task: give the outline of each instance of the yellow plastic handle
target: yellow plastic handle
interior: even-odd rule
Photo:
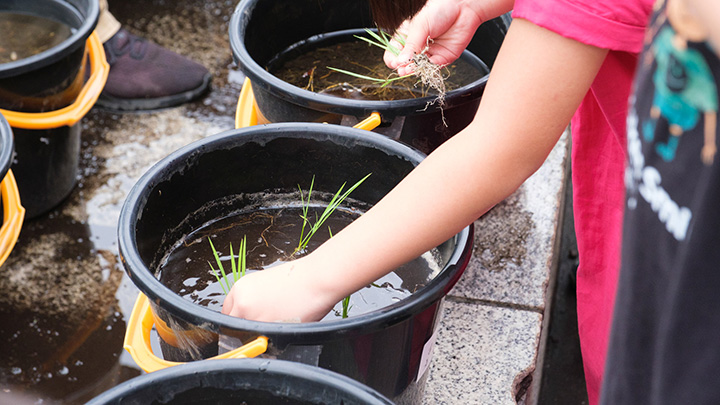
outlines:
[[[255,103],[254,96],[249,78],[245,78],[237,104],[235,118],[235,128],[242,128],[257,125],[259,120],[258,113]],[[353,127],[370,131],[376,128],[381,122],[381,115],[377,112],[373,112],[370,116],[357,124]]]
[[[354,128],[362,129],[366,130],[371,131],[377,127],[381,122],[381,115],[377,112],[373,112],[370,116],[365,119],[354,126]]]
[[[236,110],[235,121],[235,128],[241,128],[257,125],[258,122],[257,111],[254,104],[254,96],[249,78],[246,77],[243,84],[240,94]]]
[[[6,118],[11,127],[27,129],[42,129],[55,128],[63,126],[72,126],[83,118],[93,106],[97,100],[105,85],[109,71],[109,67],[102,44],[96,32],[93,32],[87,40],[87,46],[92,74],[80,92],[75,102],[69,106],[56,110],[40,113],[17,112],[8,110],[0,109],[0,113]]]
[[[0,265],[2,265],[8,257],[16,243],[22,226],[25,214],[25,208],[21,205],[19,193],[15,179],[11,170],[9,168],[5,177],[0,184],[0,193],[3,205],[3,213],[4,219],[2,227],[0,229]]]
[[[177,365],[184,364],[181,362],[173,362],[158,358],[152,351],[150,336],[151,330],[154,323],[154,319],[149,301],[145,295],[141,293],[138,296],[129,320],[124,342],[124,347],[131,355],[137,364],[146,372],[151,372]],[[256,339],[238,348],[220,355],[211,358],[211,359],[242,358],[255,357],[267,351],[268,337],[261,336]]]

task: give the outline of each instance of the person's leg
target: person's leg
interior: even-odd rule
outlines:
[[[106,84],[96,104],[102,107],[118,111],[149,110],[175,106],[199,97],[210,88],[211,75],[205,67],[187,58],[131,33],[125,29],[121,25],[109,11],[107,5],[107,0],[100,0],[101,15],[96,30],[104,44],[104,49],[110,70]]]

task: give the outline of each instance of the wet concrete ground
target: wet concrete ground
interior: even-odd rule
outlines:
[[[0,298],[0,341],[5,343],[0,350],[0,404],[10,394],[26,394],[32,403],[81,403],[125,380],[142,373],[122,347],[127,320],[139,290],[126,277],[118,258],[116,224],[125,196],[138,178],[154,163],[172,151],[193,141],[234,128],[234,114],[243,77],[234,65],[228,39],[228,22],[237,2],[217,0],[110,0],[111,11],[130,30],[202,63],[214,73],[212,91],[202,99],[179,107],[153,112],[122,114],[93,109],[82,122],[81,168],[77,186],[65,202],[45,215],[26,221],[17,244],[10,257],[0,269],[0,287],[4,293]],[[458,313],[448,318],[449,323],[462,320],[463,309],[477,300],[488,310],[475,311],[470,324],[478,323],[477,313],[489,319],[494,312],[501,325],[507,317],[526,340],[523,345],[531,351],[537,347],[535,326],[543,313],[542,294],[537,292],[542,280],[530,283],[526,274],[514,285],[527,283],[532,293],[528,305],[504,303],[524,300],[491,297],[475,300],[474,292],[482,284],[493,286],[508,283],[507,268],[523,267],[534,252],[503,252],[501,246],[516,246],[517,238],[532,239],[538,230],[521,228],[525,232],[505,241],[490,232],[476,237],[476,264],[466,272],[469,278],[460,283],[448,305]],[[514,353],[485,351],[483,355],[495,364],[470,366],[460,371],[456,368],[479,361],[467,349],[458,360],[454,351],[449,352],[443,344],[435,352],[436,376],[448,377],[430,391],[459,399],[455,392],[467,392],[468,386],[501,386],[500,398],[510,398],[510,384],[484,382],[488,378],[498,382],[494,375],[479,376],[474,367],[501,370],[496,362],[506,358],[515,370],[526,365],[524,356]],[[484,228],[507,228],[506,219],[514,212],[520,212],[520,223],[531,223],[532,215],[526,218],[523,192],[499,206],[484,219]],[[472,381],[455,387],[452,378],[472,373]],[[470,329],[469,334],[482,337],[489,347],[496,343],[492,332],[484,336]],[[454,347],[453,335],[463,328],[443,331]],[[469,347],[475,344],[462,335],[459,339]],[[478,345],[470,350],[483,353],[484,346]],[[453,403],[440,401],[426,398],[426,403]],[[513,313],[529,319],[520,323]]]

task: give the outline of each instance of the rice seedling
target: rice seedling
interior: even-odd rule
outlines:
[[[311,221],[309,216],[311,199],[315,177],[313,177],[306,196],[298,184],[302,206],[301,213],[302,222],[300,240],[297,247],[291,256],[304,251],[313,235],[321,228],[323,224],[341,203],[360,185],[372,174],[370,173],[361,179],[348,189],[343,191],[347,183],[343,183],[334,195],[320,216],[315,218],[315,223]],[[227,295],[235,282],[246,274],[246,253],[247,247],[246,236],[242,239],[236,261],[231,243],[230,252],[231,272],[233,279],[232,285],[221,261],[220,254],[213,245],[212,240],[208,238],[217,266],[217,270],[209,260],[208,263],[225,294]],[[342,318],[347,318],[350,307],[350,295],[342,299]],[[329,234],[332,239],[332,230],[328,228]]]
[[[346,183],[342,184],[320,216],[316,218],[313,224],[309,217],[310,202],[315,179],[313,175],[306,197],[299,185],[298,186],[300,193],[302,208],[301,216],[302,220],[301,233],[298,245],[292,255],[304,251],[313,235],[321,228],[323,224],[340,204],[361,184],[370,176],[370,173],[357,182],[343,193]],[[306,234],[306,228],[308,229]]]
[[[349,305],[350,301],[350,296],[346,296],[342,301],[342,318],[344,319],[348,317],[348,314],[349,310],[353,306]]]
[[[445,96],[446,92],[445,79],[442,72],[443,67],[432,62],[427,55],[432,40],[428,38],[426,46],[421,52],[413,56],[413,58],[407,64],[413,66],[413,75],[417,76],[421,84],[426,87],[434,89],[438,95],[436,98],[427,104],[426,109],[430,104],[438,103],[441,108],[444,104]],[[403,46],[405,45],[405,38],[401,35],[391,36],[383,31],[378,29],[377,33],[372,30],[366,28],[365,30],[371,38],[355,35],[355,37],[372,45],[376,46],[397,56],[401,51],[391,43],[393,39]],[[355,77],[379,83],[384,87],[396,80],[402,79],[407,76],[393,76],[385,78],[378,78],[360,74],[345,70],[334,68],[328,66],[329,69]]]
[[[310,188],[308,189],[307,198],[305,198],[302,188],[298,185],[300,192],[300,201],[302,204],[302,213],[300,216],[302,219],[302,226],[300,229],[300,242],[295,250],[293,254],[304,251],[312,237],[335,210],[353,191],[369,177],[373,173],[369,173],[343,193],[343,189],[347,183],[343,183],[330,201],[321,215],[311,224],[308,215],[310,208],[310,199],[315,181],[315,175],[310,182]],[[342,319],[348,318],[348,311],[350,311],[350,295],[342,299]],[[305,225],[309,226],[308,234],[305,234]],[[328,232],[332,239],[332,229],[328,228]]]
[[[369,29],[364,30],[373,38],[362,37],[364,36],[354,35],[354,37],[392,53],[397,56],[401,51],[391,44],[392,37],[380,29],[377,33]],[[404,76],[394,76],[383,78],[377,78],[357,73],[342,69],[335,68],[328,66],[327,68],[334,71],[362,79],[382,84],[380,87],[384,87],[397,80],[404,78]],[[396,39],[400,44],[404,45],[404,38],[397,36]]]
[[[347,295],[341,302],[342,308],[342,314],[341,312],[342,319],[348,318],[348,314],[351,307],[350,302],[351,295]],[[330,228],[328,228],[329,234],[330,234],[330,238],[332,238],[332,232]]]
[[[300,241],[293,254],[304,251],[313,235],[317,232],[325,221],[334,211],[350,194],[354,190],[368,178],[371,173],[361,179],[343,193],[346,183],[343,183],[333,197],[319,218],[316,218],[316,222],[311,224],[308,214],[309,212],[312,190],[314,185],[314,175],[313,177],[306,197],[298,184],[302,206],[302,223]],[[342,319],[347,318],[350,307],[350,297],[349,295],[342,300]],[[332,237],[332,229],[327,228],[331,239]],[[308,234],[305,233],[306,225],[309,227]]]

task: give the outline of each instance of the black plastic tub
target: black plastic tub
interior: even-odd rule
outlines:
[[[384,123],[373,131],[404,142],[428,153],[469,124],[473,119],[487,80],[487,75],[465,86],[447,93],[442,113],[437,103],[428,105],[435,98],[427,97],[387,101],[353,100],[315,93],[292,85],[270,74],[265,68],[273,58],[291,48],[313,40],[374,27],[367,1],[357,0],[240,0],[230,22],[230,43],[235,61],[251,82],[259,115],[269,122],[321,122],[353,125],[374,112],[379,112]],[[509,16],[504,16],[487,22],[480,27],[466,51],[472,59],[491,67],[509,25]]]
[[[188,217],[212,201],[243,193],[254,193],[270,190],[297,190],[297,184],[305,184],[314,174],[318,175],[313,191],[334,193],[344,181],[373,173],[353,194],[353,199],[372,205],[386,194],[425,157],[423,153],[376,133],[344,126],[312,123],[279,123],[243,128],[222,133],[191,144],[171,154],[148,171],[131,190],[122,209],[119,222],[119,248],[123,264],[132,281],[148,297],[155,315],[186,336],[201,336],[205,341],[185,347],[181,345],[171,352],[162,351],[168,361],[188,361],[194,350],[202,359],[218,354],[217,340],[228,337],[246,343],[260,336],[269,338],[267,356],[311,364],[343,374],[371,387],[397,403],[418,403],[423,393],[444,298],[460,277],[470,259],[472,248],[472,228],[468,227],[436,249],[440,270],[425,286],[401,301],[375,311],[340,320],[298,324],[257,322],[231,317],[195,304],[171,291],[155,277],[156,263],[179,234],[186,234],[212,219],[227,215],[224,211],[239,207],[220,207],[203,211],[204,215]]]
[[[94,398],[87,405],[153,404],[160,403],[169,405],[188,404],[282,404],[303,405],[326,404],[365,405],[393,405],[390,401],[375,391],[349,378],[327,370],[287,361],[259,359],[205,361],[178,366],[133,378]]]
[[[0,205],[2,208],[2,221],[0,224],[0,266],[2,266],[12,251],[18,239],[25,216],[25,210],[20,201],[20,198],[14,176],[10,168],[14,152],[14,139],[12,129],[5,118],[0,112]]]
[[[59,204],[71,193],[77,181],[81,133],[81,120],[92,107],[102,91],[109,71],[102,44],[97,35],[92,33],[83,48],[88,50],[86,60],[90,69],[89,76],[72,104],[56,110],[44,112],[28,112],[0,109],[0,113],[4,114],[13,131],[16,152],[13,158],[12,168],[17,178],[19,190],[29,219],[45,213]]]
[[[17,179],[22,201],[26,208],[28,218],[35,218],[47,212],[62,202],[72,191],[76,185],[79,165],[80,151],[81,127],[79,123],[75,125],[44,129],[32,129],[14,128],[16,157],[12,167]]]
[[[33,15],[51,19],[69,26],[73,31],[70,37],[56,46],[29,57],[6,63],[0,64],[0,108],[16,111],[31,112],[52,111],[72,104],[76,99],[83,86],[85,67],[84,62],[86,41],[96,26],[99,15],[99,5],[97,0],[0,0],[0,13],[6,12]]]

